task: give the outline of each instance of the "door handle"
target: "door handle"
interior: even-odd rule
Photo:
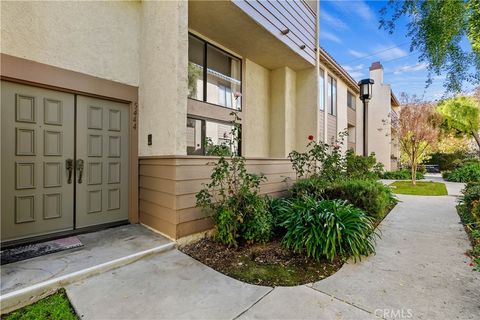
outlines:
[[[78,183],[81,184],[82,182],[82,178],[84,167],[84,160],[80,159],[77,159],[76,164],[76,168],[78,171]]]
[[[68,176],[67,183],[70,184],[72,183],[73,163],[73,159],[66,159],[65,161],[66,169],[68,173]]]

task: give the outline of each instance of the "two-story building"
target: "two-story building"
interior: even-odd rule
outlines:
[[[285,192],[294,174],[286,155],[293,150],[304,150],[311,134],[321,141],[329,141],[339,132],[346,130],[350,133],[347,147],[362,151],[362,115],[355,81],[318,45],[318,3],[314,1],[234,1],[216,2],[202,1],[60,2],[1,2],[1,194],[2,244],[11,244],[91,230],[126,223],[141,223],[174,239],[204,231],[212,227],[212,220],[195,205],[195,195],[210,176],[212,159],[205,148],[208,143],[219,144],[229,140],[231,112],[236,111],[241,119],[241,143],[233,149],[247,158],[249,171],[265,174],[268,180],[261,187],[261,192],[273,195]]]
[[[367,147],[368,153],[375,153],[377,160],[383,163],[386,171],[396,170],[399,168],[400,154],[399,139],[398,132],[400,104],[393,92],[390,84],[384,83],[384,74],[383,67],[380,62],[373,62],[369,69],[370,78],[374,80],[372,91],[372,99],[368,102],[367,123]]]

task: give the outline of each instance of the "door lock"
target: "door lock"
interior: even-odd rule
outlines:
[[[66,159],[65,161],[66,169],[68,173],[68,176],[67,183],[70,184],[72,183],[73,163],[73,159]]]
[[[76,164],[76,168],[78,171],[78,183],[81,184],[82,182],[82,178],[84,167],[84,160],[80,159],[77,159]]]

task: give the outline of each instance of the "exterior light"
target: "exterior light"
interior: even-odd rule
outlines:
[[[374,82],[374,80],[372,79],[364,79],[360,81],[359,80],[358,84],[360,88],[360,98],[363,102],[366,100],[370,100],[372,96],[372,89]]]
[[[364,109],[363,112],[363,155],[368,157],[367,138],[367,124],[368,103],[372,96],[373,87],[374,81],[373,79],[364,79],[358,82],[360,90],[360,99],[362,100]]]

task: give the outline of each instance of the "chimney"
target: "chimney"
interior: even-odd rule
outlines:
[[[378,61],[374,62],[373,62],[369,69],[370,71],[370,78],[374,80],[375,81],[375,85],[383,84],[383,68],[382,64]]]
[[[377,62],[373,62],[372,65],[371,65],[369,70],[371,71],[379,69],[382,69],[383,71],[383,67],[382,65],[378,60]]]

